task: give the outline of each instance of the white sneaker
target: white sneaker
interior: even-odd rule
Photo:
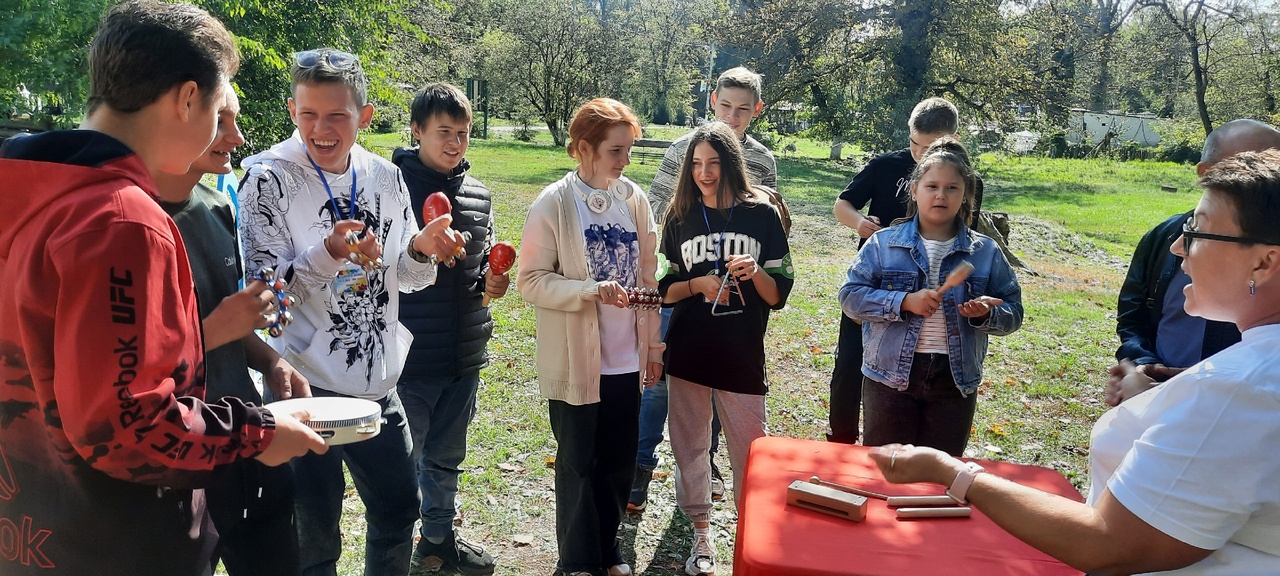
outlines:
[[[688,558],[685,565],[685,573],[689,576],[714,575],[715,571],[715,567],[714,548],[707,537],[696,536]]]

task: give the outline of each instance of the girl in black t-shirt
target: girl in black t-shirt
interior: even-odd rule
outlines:
[[[739,495],[749,442],[765,434],[765,394],[767,387],[763,338],[770,310],[783,308],[794,279],[786,235],[778,212],[769,202],[766,192],[749,187],[741,147],[731,128],[716,121],[697,130],[690,140],[674,194],[664,220],[661,249],[668,266],[658,285],[666,305],[675,307],[666,337],[671,443],[678,468],[677,503],[694,524],[695,538],[685,572],[692,575],[714,572],[715,563],[709,528],[711,503],[709,451],[712,411],[718,411],[727,440],[733,472],[735,500]]]

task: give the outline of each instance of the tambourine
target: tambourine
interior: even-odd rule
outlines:
[[[287,399],[270,403],[264,407],[274,412],[292,413],[305,410],[310,413],[310,419],[304,423],[319,434],[329,446],[343,445],[370,439],[378,435],[383,421],[381,406],[376,402],[368,400],[348,397],[308,397]]]
[[[264,267],[252,279],[259,280],[265,283],[271,291],[276,301],[277,312],[274,320],[267,328],[268,334],[273,337],[280,337],[284,330],[293,320],[292,315],[287,308],[293,304],[291,300],[284,291],[286,286],[285,281],[276,277],[274,269],[270,267]],[[263,317],[268,318],[269,314]]]
[[[625,289],[629,301],[628,308],[638,310],[653,310],[659,308],[662,303],[662,298],[659,292],[656,288],[641,287],[628,287]]]

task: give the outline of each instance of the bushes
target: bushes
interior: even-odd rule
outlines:
[[[1193,164],[1199,162],[1202,153],[1205,137],[1201,125],[1196,121],[1167,119],[1154,123],[1153,127],[1162,140],[1156,150],[1156,160]]]

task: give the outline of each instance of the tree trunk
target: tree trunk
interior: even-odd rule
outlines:
[[[1202,125],[1206,136],[1212,132],[1213,126],[1209,113],[1205,97],[1206,96],[1208,79],[1204,64],[1201,60],[1201,46],[1198,42],[1193,40],[1191,44],[1191,61],[1195,83],[1195,89],[1196,103]]]

